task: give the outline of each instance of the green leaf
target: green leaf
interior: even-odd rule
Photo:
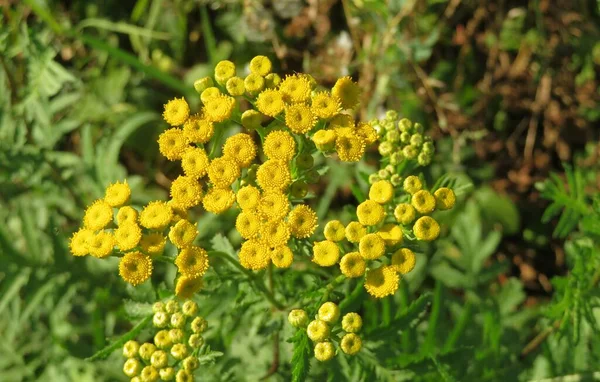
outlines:
[[[500,223],[503,227],[506,234],[511,235],[517,233],[520,227],[520,215],[516,206],[508,196],[498,194],[492,189],[488,187],[480,188],[475,194],[475,197],[479,204],[482,214],[485,218],[485,220],[494,223]]]
[[[90,357],[86,358],[86,361],[92,361],[100,359],[104,359],[108,357],[111,353],[124,345],[127,341],[135,339],[138,335],[152,320],[152,316],[148,316],[142,320],[133,328],[129,332],[122,336],[117,340],[110,345],[99,351]]]
[[[294,344],[294,349],[291,362],[292,364],[292,382],[301,382],[306,381],[310,367],[310,360],[311,350],[308,337],[304,330],[298,330],[292,341]]]
[[[227,238],[222,234],[218,232],[211,240],[212,249],[215,251],[222,252],[234,256],[236,255],[236,251],[231,243],[228,238]]]

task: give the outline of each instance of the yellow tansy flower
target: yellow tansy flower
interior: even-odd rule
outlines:
[[[360,331],[362,327],[363,322],[361,316],[356,313],[352,312],[346,314],[342,319],[342,329],[349,333],[356,333]]]
[[[410,176],[409,176],[404,180],[403,185],[404,190],[410,194],[413,194],[421,190],[423,186],[421,180],[416,176],[412,175]]]
[[[338,220],[330,220],[325,226],[324,231],[324,235],[326,239],[332,241],[337,242],[343,240],[345,236],[345,228],[343,224]]]
[[[415,210],[422,214],[432,213],[436,205],[436,201],[433,195],[429,191],[421,190],[414,193],[411,198],[411,203]]]
[[[175,264],[182,275],[194,278],[204,275],[208,269],[209,265],[209,259],[206,250],[200,247],[194,246],[191,246],[184,248],[180,251],[175,260]]]
[[[325,240],[326,241],[314,242],[313,247],[313,259],[312,261],[319,265],[324,267],[329,266],[336,264],[340,256],[338,247],[336,243],[331,241]]]
[[[265,268],[268,266],[270,259],[270,254],[267,246],[263,243],[257,240],[248,240],[242,244],[239,254],[240,263],[244,268],[254,270],[260,270]]]
[[[260,234],[262,239],[270,248],[283,246],[287,244],[290,238],[290,230],[289,226],[286,222],[277,220],[264,223],[260,226]]]
[[[207,88],[202,92],[200,96],[202,103],[206,104],[210,99],[221,94],[219,88],[215,87],[211,87]]]
[[[253,109],[249,109],[242,113],[241,120],[242,126],[249,130],[254,130],[261,127],[263,116],[261,113]]]
[[[369,145],[377,141],[378,137],[377,131],[368,123],[360,122],[356,125],[355,131],[359,136],[363,138],[366,144]]]
[[[428,216],[423,216],[416,221],[413,227],[413,229],[415,236],[418,240],[427,241],[432,241],[438,238],[440,231],[440,226],[436,220]]]
[[[230,189],[224,188],[219,188],[213,187],[207,192],[202,201],[204,209],[215,214],[219,214],[230,208],[233,204],[235,200],[235,196],[234,192]]]
[[[140,243],[141,248],[144,253],[150,256],[155,256],[159,255],[163,253],[166,242],[166,237],[159,233],[150,233],[142,236]]]
[[[289,75],[280,83],[279,88],[280,92],[284,95],[284,99],[289,103],[293,103],[306,102],[310,97],[312,87],[309,81],[306,77],[298,75]]]
[[[210,164],[208,168],[208,176],[210,180],[215,186],[223,188],[223,187],[227,187],[234,183],[240,176],[240,169],[238,165],[235,161],[228,157],[221,157],[213,160]]]
[[[310,322],[307,327],[307,334],[310,339],[315,342],[319,342],[323,341],[328,338],[330,333],[330,329],[326,322],[322,320],[317,319]]]
[[[164,106],[163,118],[169,125],[174,126],[179,126],[185,123],[189,116],[190,109],[188,104],[184,98],[175,99],[171,100],[166,104]]]
[[[346,76],[338,79],[332,89],[332,94],[340,100],[341,104],[344,109],[352,109],[359,103],[360,99],[360,89],[357,83],[353,82],[350,77]]]
[[[306,104],[302,103],[296,103],[291,105],[290,105],[285,108],[285,118],[286,126],[293,132],[299,134],[303,134],[309,132],[315,125],[317,121],[316,117],[311,110]]]
[[[339,157],[341,161],[348,162],[355,162],[359,161],[362,157],[365,151],[366,146],[364,140],[360,137],[355,135],[345,134],[342,135],[338,134],[335,141],[335,147]]]
[[[366,269],[366,265],[365,261],[359,252],[349,252],[341,258],[340,263],[340,269],[343,275],[349,278],[353,278],[360,277],[364,274]]]
[[[270,159],[265,162],[258,168],[256,176],[258,185],[264,190],[276,190],[283,191],[287,189],[291,182],[291,176],[288,164],[283,161]]]
[[[237,216],[235,225],[237,230],[244,239],[250,239],[254,238],[258,235],[260,227],[260,218],[251,212],[249,211],[247,212],[242,212]]]
[[[263,145],[263,150],[268,159],[276,159],[286,161],[291,161],[296,152],[296,143],[293,137],[288,132],[276,130],[269,133],[265,139]]]
[[[165,202],[161,201],[153,201],[148,204],[142,211],[140,214],[140,224],[144,227],[150,229],[161,229],[167,226],[170,222],[173,216],[173,211],[171,207]]]
[[[108,203],[103,200],[97,200],[87,208],[84,215],[83,221],[84,227],[94,231],[102,229],[112,222],[113,218],[113,209]]]
[[[440,210],[446,210],[450,209],[455,205],[456,199],[455,193],[449,188],[444,187],[439,189],[434,192],[434,196],[436,201],[436,208]]]
[[[311,105],[311,109],[315,116],[321,118],[328,119],[334,116],[340,112],[341,108],[341,104],[340,100],[336,97],[327,92],[319,92],[312,96]]]
[[[141,239],[142,235],[142,231],[140,227],[135,223],[129,223],[127,224],[121,224],[118,229],[114,230],[114,235],[116,242],[116,246],[122,251],[127,251],[132,249],[136,247],[139,243]]]
[[[416,264],[416,257],[413,251],[407,248],[401,248],[395,252],[392,256],[391,261],[391,265],[395,270],[401,274],[406,274],[413,270]]]
[[[367,271],[365,282],[365,288],[369,294],[377,298],[382,298],[394,294],[398,288],[399,284],[399,277],[393,267],[389,266],[382,266],[377,268]]]
[[[318,361],[323,362],[329,361],[334,357],[335,353],[335,348],[331,342],[325,341],[327,342],[320,342],[315,345],[314,351],[315,357]]]
[[[73,234],[70,240],[69,245],[71,252],[74,256],[84,256],[89,254],[89,247],[87,242],[90,238],[94,236],[94,232],[89,229],[82,228]]]
[[[396,206],[394,211],[394,215],[397,221],[402,224],[405,225],[412,223],[416,216],[416,212],[413,206],[407,203],[401,203]]]
[[[194,147],[186,150],[182,157],[181,165],[184,172],[186,176],[192,179],[199,179],[203,177],[207,174],[207,170],[210,162],[207,154],[204,149],[198,147]]]
[[[274,88],[278,87],[281,82],[282,81],[280,76],[276,73],[270,73],[265,76],[265,87],[270,88]]]
[[[122,183],[118,182],[114,183],[107,187],[105,194],[104,201],[112,207],[118,207],[122,206],[128,202],[131,194],[130,188],[126,181]]]
[[[351,242],[354,243],[358,243],[363,236],[366,235],[367,231],[365,227],[361,224],[358,222],[350,222],[346,227],[345,231],[346,239]]]
[[[258,205],[258,211],[263,215],[269,220],[276,220],[283,219],[287,214],[289,210],[289,203],[288,199],[286,195],[280,192],[276,191],[269,191],[262,196]]]
[[[265,81],[263,77],[257,74],[253,73],[250,73],[244,80],[244,84],[245,90],[249,93],[250,93],[254,94],[259,92],[265,88]]]
[[[226,83],[226,88],[230,95],[233,96],[240,96],[244,94],[245,92],[245,88],[244,81],[242,78],[238,77],[233,77],[229,79],[228,79]]]
[[[259,111],[267,116],[274,117],[281,113],[284,110],[285,106],[282,93],[276,90],[271,89],[267,89],[258,94],[256,102],[256,106]]]
[[[360,239],[359,246],[359,252],[363,258],[369,260],[373,260],[378,258],[382,256],[385,252],[386,247],[385,242],[379,235],[374,233],[371,233],[364,236]]]
[[[184,248],[190,246],[196,238],[198,234],[197,226],[187,220],[183,219],[170,228],[169,235],[169,240],[178,248]]]
[[[336,129],[337,128],[354,128],[355,124],[354,119],[351,115],[347,114],[337,114],[329,120],[329,124],[330,128]]]
[[[228,60],[219,61],[215,67],[214,75],[215,73],[215,79],[219,84],[224,85],[227,81],[229,79],[235,76],[236,70],[235,64]]]
[[[329,151],[333,150],[336,139],[336,135],[335,131],[331,130],[323,129],[325,130],[320,130],[315,133],[311,138],[315,144],[317,148],[321,151]]]
[[[215,85],[214,84],[211,77],[206,76],[195,81],[194,83],[194,87],[197,92],[199,94],[209,87],[213,87]]]
[[[189,142],[187,138],[184,134],[182,130],[177,128],[171,128],[161,133],[158,139],[159,149],[160,153],[168,159],[172,161],[181,159],[183,154],[189,147]]]
[[[152,273],[153,267],[151,259],[139,252],[129,252],[120,260],[119,267],[119,273],[123,280],[135,286],[140,284],[149,279]]]
[[[349,355],[353,355],[359,352],[362,346],[362,342],[360,338],[357,334],[353,333],[348,333],[343,336],[341,341],[340,346],[343,352]]]
[[[340,313],[340,308],[335,303],[331,302],[324,302],[318,310],[318,318],[328,323],[335,323],[339,319]]]
[[[220,94],[209,99],[205,104],[204,110],[206,118],[210,121],[215,122],[221,122],[229,119],[232,113],[235,106],[235,98],[222,94]]]
[[[236,200],[240,208],[245,211],[250,210],[257,208],[261,199],[260,190],[252,185],[248,185],[243,187],[239,189],[236,196]]]
[[[390,181],[384,180],[379,180],[372,184],[369,191],[369,199],[370,199],[380,204],[384,204],[388,202],[392,199],[394,192],[394,188]]]
[[[376,225],[383,221],[385,217],[385,211],[383,207],[379,204],[371,200],[367,200],[362,203],[358,205],[356,211],[359,222],[363,225],[368,226]]]
[[[203,281],[202,277],[191,278],[186,276],[180,276],[177,280],[175,288],[175,293],[178,297],[183,298],[190,298],[196,293],[203,287]]]
[[[281,246],[275,248],[270,252],[270,256],[271,260],[276,267],[281,268],[289,268],[293,261],[294,256],[292,250],[287,246]]]
[[[120,225],[128,223],[136,223],[138,219],[138,211],[134,208],[130,206],[124,206],[120,208],[119,209],[116,216],[118,226],[119,225]]]
[[[318,221],[316,212],[312,208],[307,205],[298,205],[292,210],[288,216],[288,222],[289,222],[292,235],[297,238],[308,238],[313,234],[317,226]]]
[[[170,192],[173,201],[178,205],[184,208],[189,208],[197,205],[201,202],[203,194],[202,188],[200,184],[196,179],[186,176],[180,176],[172,182]]]
[[[261,76],[267,76],[271,71],[272,67],[272,63],[267,57],[262,55],[258,55],[253,58],[250,62],[249,68],[251,73],[255,73]]]
[[[212,122],[200,116],[194,116],[187,121],[184,125],[183,130],[183,134],[185,138],[191,142],[196,143],[205,143],[209,141],[213,137],[214,131],[214,126]]]
[[[223,156],[235,160],[240,167],[245,168],[249,166],[256,157],[257,151],[255,143],[250,135],[243,133],[239,133],[227,138],[227,139],[223,147]]]
[[[381,227],[377,233],[385,242],[386,246],[393,246],[402,242],[403,240],[403,232],[400,226],[393,224],[386,224],[382,227]]]

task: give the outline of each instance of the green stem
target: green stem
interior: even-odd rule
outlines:
[[[443,353],[451,350],[462,335],[464,331],[472,316],[472,305],[471,301],[467,300],[462,312],[456,325],[453,329],[443,347]]]
[[[410,298],[409,293],[408,286],[407,282],[403,279],[401,279],[400,292],[400,299],[403,309],[398,310],[395,319],[399,318],[402,312],[407,310],[410,304]],[[411,327],[407,327],[402,333],[401,340],[403,351],[406,353],[410,353],[413,348],[413,335]]]
[[[216,251],[208,252],[209,256],[216,256],[226,260],[236,268],[242,273],[246,275],[251,283],[262,293],[273,306],[280,310],[284,310],[286,308],[285,305],[278,301],[273,294],[267,288],[261,280],[257,278],[255,274],[251,271],[245,268],[234,258],[230,255],[224,252]]]
[[[432,305],[432,309],[430,317],[428,330],[425,343],[423,347],[423,354],[430,354],[433,350],[436,344],[436,335],[438,323],[440,317],[442,300],[443,287],[441,281],[436,281],[434,293],[434,297]]]

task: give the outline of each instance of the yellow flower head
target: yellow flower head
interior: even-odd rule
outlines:
[[[455,193],[451,189],[443,187],[439,189],[434,192],[434,196],[436,201],[436,208],[440,210],[446,210],[450,209],[455,205],[456,199]]]
[[[220,94],[221,94],[219,88],[215,87],[208,87],[202,92],[200,96],[201,100],[204,104],[210,100],[212,98]]]
[[[116,242],[116,246],[122,251],[127,251],[132,249],[136,247],[139,243],[141,239],[142,235],[142,231],[140,227],[135,223],[121,224],[119,228],[114,231],[114,235]]]
[[[213,187],[208,191],[203,199],[203,206],[206,211],[216,214],[220,214],[230,208],[233,204],[235,200],[235,196],[234,192],[230,189],[226,188],[219,188]]]
[[[410,176],[409,176],[404,180],[403,185],[404,190],[410,194],[413,194],[421,190],[423,186],[421,180],[416,176],[412,175]]]
[[[221,60],[215,67],[215,79],[219,84],[224,85],[227,81],[229,79],[235,76],[236,70],[235,64],[228,60]]]
[[[241,122],[244,127],[249,130],[254,130],[261,127],[263,116],[261,113],[253,109],[250,109],[243,112],[241,118]]]
[[[196,179],[186,176],[180,176],[172,182],[170,192],[172,198],[175,204],[184,208],[189,208],[197,205],[201,202],[203,194],[202,187]]]
[[[74,256],[86,256],[89,252],[88,240],[94,236],[94,232],[89,229],[82,228],[73,234],[70,240],[69,245],[71,252]]]
[[[336,97],[327,92],[317,92],[312,98],[311,105],[311,109],[315,116],[320,118],[327,119],[331,118],[340,112],[341,108],[341,104],[340,100]]]
[[[283,246],[287,244],[290,238],[290,230],[289,226],[286,222],[282,221],[272,221],[265,223],[260,226],[260,234],[263,242],[265,242],[271,248]]]
[[[260,190],[250,184],[239,189],[236,196],[236,200],[240,208],[244,211],[248,211],[257,208],[261,199]]]
[[[124,344],[123,349],[123,356],[127,358],[132,358],[137,357],[139,349],[140,346],[138,342],[133,340],[129,340]]]
[[[292,210],[288,216],[288,222],[289,222],[292,235],[297,238],[307,238],[312,235],[317,227],[317,223],[318,221],[316,212],[312,208],[307,205],[298,205]]]
[[[343,256],[340,262],[340,269],[343,275],[349,278],[355,278],[360,277],[364,274],[366,269],[366,265],[365,261],[359,252],[350,252]]]
[[[365,288],[369,294],[377,298],[382,298],[395,293],[399,285],[399,277],[398,275],[392,266],[382,266],[377,268],[369,270],[366,275],[365,284]]]
[[[330,241],[324,240],[326,241],[314,242],[313,247],[313,262],[323,267],[335,265],[338,261],[340,256],[338,247],[336,243]]]
[[[230,118],[231,115],[235,106],[235,98],[222,94],[220,94],[209,99],[205,104],[204,110],[206,117],[209,121],[216,122],[222,122]]]
[[[335,323],[339,319],[340,313],[340,308],[335,303],[331,302],[324,302],[318,310],[318,318],[328,323]]]
[[[329,124],[330,128],[334,129],[339,128],[354,128],[355,124],[354,118],[351,115],[347,114],[338,114],[336,115],[330,119]]]
[[[377,259],[382,256],[385,252],[386,247],[385,242],[378,234],[373,233],[369,233],[361,238],[359,244],[359,251],[361,255],[364,259],[371,260]]]
[[[315,133],[311,138],[315,144],[317,148],[321,151],[328,151],[333,150],[336,139],[336,135],[335,131],[331,130],[323,129],[325,130],[320,130]]]
[[[324,235],[326,239],[332,241],[337,242],[343,240],[345,236],[345,228],[343,224],[338,220],[330,220],[325,226],[324,231]]]
[[[305,310],[301,309],[295,309],[291,310],[288,316],[288,321],[292,326],[297,328],[301,328],[306,326],[308,322],[308,316]]]
[[[180,273],[185,276],[196,278],[204,275],[208,269],[209,265],[209,259],[206,250],[200,247],[194,246],[190,246],[182,249],[179,253],[175,261],[175,265],[177,266]]]
[[[341,341],[340,346],[343,352],[349,355],[353,355],[359,352],[362,346],[362,342],[360,338],[357,334],[353,333],[349,333],[344,335]]]
[[[393,246],[402,242],[403,240],[403,232],[400,226],[393,224],[386,224],[382,227],[381,227],[377,233],[385,242],[386,246]]]
[[[363,225],[368,226],[376,225],[383,221],[385,217],[385,211],[383,207],[379,204],[374,201],[370,200],[366,200],[358,206],[356,211],[358,218],[359,222]]]
[[[157,350],[152,354],[151,359],[151,364],[154,368],[159,369],[166,367],[168,363],[168,356],[166,352],[162,350]],[[155,369],[156,374],[156,378],[152,380],[158,380],[158,371],[157,373]]]
[[[91,236],[87,241],[88,248],[90,255],[99,258],[105,258],[111,254],[115,245],[115,239],[113,234],[107,231],[101,231]]]
[[[255,94],[259,92],[265,88],[265,82],[264,77],[254,73],[250,73],[244,80],[244,85],[245,89],[248,93]]]
[[[342,319],[342,329],[349,333],[356,333],[360,331],[362,327],[363,322],[361,316],[356,313],[352,312],[346,314]]]
[[[271,89],[267,89],[258,94],[256,102],[256,106],[259,111],[267,116],[274,117],[281,113],[285,109],[285,104],[283,98],[283,94],[279,91]]]
[[[240,175],[240,169],[237,163],[229,157],[220,157],[220,158],[213,159],[208,168],[208,176],[210,180],[215,186],[223,188],[229,186],[235,182]]]
[[[223,156],[234,160],[240,167],[245,168],[249,166],[255,158],[257,153],[257,148],[251,136],[244,133],[239,133],[227,138],[227,139],[223,147]]]
[[[119,273],[123,280],[135,286],[140,284],[150,278],[153,269],[153,265],[151,259],[139,252],[129,252],[120,260],[119,267]]]
[[[146,361],[150,360],[152,354],[156,351],[156,346],[153,344],[148,342],[141,345],[139,351],[140,358]]]
[[[363,138],[366,144],[369,145],[373,143],[378,139],[378,135],[376,130],[369,123],[359,122],[355,129],[355,131],[359,136]]]
[[[103,200],[97,200],[87,208],[84,215],[83,222],[85,228],[96,231],[102,229],[112,222],[113,218],[113,211],[111,206]]]
[[[207,170],[210,162],[208,157],[204,149],[198,147],[194,147],[186,150],[182,157],[181,165],[184,172],[186,176],[192,179],[199,179],[203,177],[207,174]]]
[[[189,142],[187,138],[182,130],[177,128],[171,128],[161,133],[158,139],[159,150],[161,154],[167,158],[167,159],[172,161],[181,159],[183,154],[189,146]]]
[[[263,145],[263,150],[266,156],[270,159],[274,159],[286,161],[291,161],[296,152],[296,143],[293,137],[288,132],[276,130],[269,133],[265,139]]]
[[[271,191],[265,193],[261,198],[258,207],[258,211],[263,215],[269,220],[279,220],[284,218],[287,214],[289,210],[289,202],[286,195],[280,192],[276,191]]]
[[[150,229],[161,229],[167,226],[170,222],[173,216],[173,211],[171,207],[165,202],[161,201],[153,201],[148,204],[142,211],[140,214],[140,224],[144,227]]]
[[[305,102],[309,100],[312,88],[310,81],[306,77],[299,75],[289,75],[280,83],[279,88],[280,92],[284,95],[284,98],[287,103],[296,103]]]
[[[374,201],[380,204],[384,204],[388,202],[392,199],[394,192],[394,188],[390,181],[384,180],[379,180],[372,184],[369,191],[369,198]]]
[[[360,89],[357,83],[353,82],[350,77],[346,76],[338,79],[332,89],[332,94],[336,97],[341,101],[342,108],[347,109],[353,109],[359,103],[360,99]]]
[[[279,246],[270,251],[270,256],[271,260],[276,267],[281,268],[289,268],[293,261],[294,256],[292,250],[287,246]]]
[[[117,224],[120,225],[128,223],[137,223],[138,217],[138,211],[132,207],[130,206],[124,206],[120,208],[119,209],[116,216],[117,222]]]
[[[105,194],[104,201],[112,207],[118,207],[122,206],[128,202],[131,194],[130,188],[126,181],[124,183],[118,182],[114,183],[107,187]]]
[[[428,216],[423,216],[416,221],[413,227],[413,229],[415,236],[418,240],[427,241],[432,241],[438,238],[440,231],[440,226],[436,220]]]
[[[291,176],[288,164],[283,161],[270,159],[265,162],[258,168],[256,176],[258,185],[264,190],[275,190],[284,191],[291,183]]]
[[[270,260],[270,256],[268,247],[263,243],[257,240],[248,240],[242,244],[241,248],[239,252],[239,257],[240,263],[244,268],[254,270],[260,270],[266,268],[268,265]]]
[[[184,248],[190,246],[196,238],[198,234],[197,226],[187,220],[183,219],[170,228],[169,235],[169,240],[178,248]]]
[[[135,377],[139,374],[142,369],[142,363],[136,358],[128,358],[124,364],[123,369],[123,371],[126,376],[134,378]]]
[[[213,87],[214,85],[213,81],[211,77],[206,76],[195,81],[194,83],[194,87],[198,94],[202,93],[206,88]]]
[[[406,274],[413,270],[416,264],[416,257],[413,251],[407,248],[401,248],[395,252],[392,256],[391,261],[391,265],[395,270],[397,272],[401,274]]]
[[[399,203],[394,210],[394,214],[397,221],[402,224],[405,225],[412,223],[416,216],[416,212],[413,206],[407,203]]]
[[[184,125],[183,130],[183,134],[185,138],[191,142],[196,143],[205,143],[209,141],[213,137],[214,131],[214,126],[212,122],[207,119],[200,116],[194,116],[187,121]]]
[[[362,237],[366,235],[367,231],[363,225],[358,222],[353,221],[349,223],[346,227],[345,231],[346,239],[353,243],[358,243]]]
[[[226,88],[230,95],[233,96],[240,96],[244,94],[245,93],[245,89],[244,80],[241,78],[236,76],[227,80],[226,84]]]
[[[315,345],[314,351],[315,357],[318,361],[323,362],[329,361],[334,357],[335,353],[335,348],[331,342],[325,341],[327,342],[320,342]]]
[[[302,103],[298,103],[289,105],[285,109],[285,118],[286,126],[293,132],[297,134],[304,134],[310,131],[315,125],[317,121],[316,117],[311,110],[306,104]]]
[[[348,162],[355,162],[359,161],[362,157],[365,151],[366,146],[364,140],[360,137],[355,135],[345,134],[341,135],[337,134],[335,145],[338,156],[341,161]]]
[[[422,214],[432,213],[436,205],[436,201],[433,195],[429,191],[421,190],[414,193],[411,198],[411,203],[415,210]]]
[[[189,116],[190,109],[188,104],[184,98],[170,100],[167,104],[164,105],[163,119],[170,125],[173,126],[179,126],[185,123]]]
[[[142,236],[140,243],[141,248],[144,253],[150,256],[155,256],[159,255],[163,253],[166,242],[166,237],[159,233],[151,233]]]
[[[265,86],[268,88],[277,88],[281,82],[282,81],[280,76],[276,73],[270,73],[265,76]]]
[[[190,298],[196,293],[203,287],[203,281],[202,277],[193,278],[185,276],[180,276],[177,280],[175,288],[175,292],[178,297],[183,298]]]
[[[258,55],[253,58],[250,62],[249,68],[251,72],[261,76],[265,76],[269,74],[272,68],[272,63],[267,57],[262,55]]]
[[[260,227],[260,220],[258,216],[248,210],[247,212],[242,212],[237,216],[235,225],[237,230],[243,238],[247,240],[254,238],[258,235]]]
[[[319,342],[323,341],[328,338],[330,333],[330,329],[326,322],[322,320],[318,319],[310,322],[307,327],[307,334],[310,339],[315,342]]]

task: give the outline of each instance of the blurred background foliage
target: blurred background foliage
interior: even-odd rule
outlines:
[[[425,125],[437,144],[437,157],[424,176],[431,180],[449,173],[462,190],[460,207],[441,216],[446,234],[437,249],[427,248],[394,300],[365,301],[360,309],[367,321],[366,339],[372,342],[358,358],[368,371],[356,368],[356,361],[337,356],[338,367],[313,367],[314,380],[533,380],[574,374],[577,380],[594,380],[600,354],[598,338],[599,190],[600,60],[600,3],[593,0],[562,1],[376,0],[167,0],[108,1],[0,0],[0,339],[0,381],[123,381],[118,353],[103,361],[83,361],[127,330],[158,295],[150,288],[126,288],[116,275],[114,261],[74,260],[68,252],[68,238],[77,226],[86,205],[101,196],[107,183],[126,178],[131,186],[135,206],[165,196],[179,170],[159,156],[155,139],[165,127],[160,115],[164,101],[184,94],[193,106],[200,102],[192,87],[194,79],[210,74],[215,63],[226,58],[243,67],[256,54],[268,54],[283,72],[306,71],[328,86],[339,76],[350,75],[362,85],[364,102],[357,112],[362,119],[381,117],[388,108]],[[292,352],[283,340],[291,336],[282,315],[272,316],[263,302],[253,296],[250,279],[219,262],[199,299],[211,325],[207,343],[225,354],[205,370],[205,380],[257,380],[269,372],[271,380],[290,380]],[[318,211],[341,210],[342,203],[355,203],[348,182],[367,188],[361,176],[373,162],[346,171],[334,168],[322,176]],[[202,239],[224,252],[232,252],[231,218],[199,217]],[[285,276],[282,288],[311,288],[312,279]],[[153,277],[159,289],[171,286],[174,275],[168,270]]]

